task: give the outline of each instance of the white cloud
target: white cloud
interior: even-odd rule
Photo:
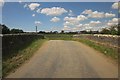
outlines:
[[[26,8],[28,5],[29,4],[26,4],[22,7]]]
[[[31,15],[34,17],[37,15],[33,14]]]
[[[67,24],[69,24],[74,25],[79,23],[79,20],[75,17],[65,17],[64,20],[64,22],[65,20]]]
[[[113,18],[113,19],[108,21],[107,25],[110,26],[117,25],[118,23],[118,18]]]
[[[36,10],[37,13],[41,13],[41,8],[40,8]]]
[[[34,10],[41,5],[38,3],[32,3],[27,6],[31,9],[29,10]]]
[[[81,21],[88,19],[88,18],[83,15],[78,15],[77,18],[80,22]]]
[[[109,13],[100,12],[96,11],[92,11],[91,9],[87,10],[86,10],[81,13],[83,14],[87,14],[88,16],[88,18],[104,18],[115,17],[115,14]]]
[[[101,12],[95,11],[90,14],[88,14],[88,17],[95,18],[104,18],[104,12]]]
[[[69,31],[71,31],[71,28],[68,26],[64,26],[62,30]]]
[[[116,3],[113,3],[112,8],[114,9],[118,9],[118,2],[114,2]]]
[[[87,19],[88,18],[83,15],[79,15],[76,17],[65,17],[64,20],[65,21],[64,25],[75,25],[79,24],[80,21],[83,21]]]
[[[105,17],[115,17],[115,14],[109,13],[105,13]]]
[[[57,7],[54,7],[50,8],[43,8],[41,11],[42,14],[44,14],[52,16],[58,16],[64,14],[62,13],[67,13],[67,10],[63,9],[65,8]]]
[[[82,28],[83,26],[83,24],[79,24],[75,26],[78,28]]]
[[[99,21],[90,21],[89,25],[94,26],[101,24],[101,22]]]
[[[74,16],[74,14],[72,10],[69,10],[68,16]]]
[[[4,2],[5,4],[4,0],[0,0],[0,7],[4,6]]]
[[[91,14],[92,12],[93,11],[89,9],[88,11],[87,9],[81,13],[84,14]]]
[[[56,17],[54,17],[49,21],[56,22],[60,21],[60,18]]]
[[[39,26],[39,25],[43,24],[39,21],[35,21],[35,25]]]
[[[75,25],[73,23],[67,21],[63,24],[64,26]]]

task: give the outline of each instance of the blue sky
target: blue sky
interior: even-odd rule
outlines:
[[[53,2],[20,2],[22,3],[16,2],[5,2],[5,3],[2,10],[2,23],[7,25],[10,29],[13,28],[23,29],[25,31],[35,31],[35,27],[37,24],[39,32],[40,31],[42,30],[47,31],[59,31],[63,30],[67,31],[71,31],[90,30],[99,30],[102,28],[117,24],[118,11],[117,7],[118,5],[112,2],[91,2]]]

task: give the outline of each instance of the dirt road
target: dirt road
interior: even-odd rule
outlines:
[[[118,74],[118,68],[116,64],[114,64],[108,59],[105,56],[91,48],[81,43],[74,41],[53,40],[52,40],[46,42],[35,54],[31,59],[18,69],[13,73],[6,77],[11,78],[117,78]]]

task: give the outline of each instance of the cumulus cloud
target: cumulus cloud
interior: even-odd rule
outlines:
[[[41,8],[40,8],[36,10],[37,13],[41,13]]]
[[[68,11],[63,8],[59,7],[53,7],[51,8],[43,8],[41,11],[41,13],[46,15],[53,16],[58,16],[64,14],[62,13],[67,13]]]
[[[83,21],[87,19],[88,18],[83,15],[79,15],[76,17],[65,17],[64,20],[65,21],[64,25],[74,25],[79,24],[80,21]]]
[[[91,14],[92,12],[93,11],[89,9],[88,11],[87,9],[81,13],[84,14]]]
[[[31,9],[29,10],[34,10],[41,5],[38,3],[32,3],[27,6]]]
[[[96,11],[92,12],[92,13],[88,15],[88,17],[95,18],[104,18],[104,12],[101,12]]]
[[[90,21],[89,25],[94,26],[101,24],[101,22],[99,21]]]
[[[88,19],[86,16],[82,15],[78,15],[77,18],[80,22],[81,21]]]
[[[33,14],[31,15],[34,17],[37,15]]]
[[[118,23],[118,18],[113,18],[113,19],[108,21],[107,25],[110,26],[117,25]]]
[[[118,2],[114,2],[116,3],[113,3],[112,8],[114,9],[118,9]]]
[[[62,30],[69,31],[71,31],[71,28],[68,26],[64,26]]]
[[[79,20],[75,17],[66,17],[65,16],[64,21],[66,21],[67,24],[70,25],[78,24],[79,22]]]
[[[53,22],[57,22],[60,21],[60,18],[56,17],[54,17],[49,21]]]
[[[86,10],[81,13],[83,14],[87,14],[89,18],[104,18],[115,17],[115,14],[109,13],[100,12],[96,11],[93,11],[89,9],[90,10]]]
[[[39,26],[39,25],[43,24],[39,21],[35,21],[35,23],[34,21],[35,25]]]
[[[105,17],[115,17],[115,14],[109,13],[105,13]]]

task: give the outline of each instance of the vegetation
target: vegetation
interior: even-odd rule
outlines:
[[[20,29],[12,29],[10,30],[7,26],[3,24],[3,25],[0,24],[2,28],[2,34],[14,34],[19,33],[23,33],[24,31]]]
[[[19,33],[24,33],[23,30],[19,29],[11,29],[10,33],[12,34]]]
[[[118,25],[111,26],[111,27],[107,29],[108,28],[103,28],[101,32],[99,33],[104,34],[108,34],[115,35],[119,35],[120,34],[120,30],[118,29],[120,26],[120,24]]]
[[[93,41],[83,38],[79,38],[81,39],[73,39],[76,41],[82,42],[83,43],[101,52],[102,53],[103,53],[108,56],[116,60],[118,59],[118,50],[114,48],[110,48],[110,47],[98,44]]]
[[[13,71],[18,67],[22,65],[22,63],[23,63],[30,58],[33,54],[34,52],[35,54],[35,50],[36,52],[43,43],[43,42],[47,41],[44,39],[38,39],[34,41],[28,46],[22,50],[18,51],[16,55],[13,56],[8,58],[7,60],[3,60],[3,67],[2,71],[3,77],[4,77],[10,73],[12,71]]]
[[[10,33],[10,29],[5,25],[2,25],[2,34],[9,34]]]

